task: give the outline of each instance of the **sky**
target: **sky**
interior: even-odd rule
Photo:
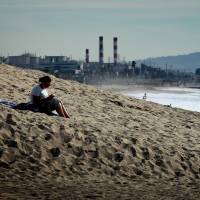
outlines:
[[[98,36],[104,36],[104,60],[113,59],[113,37],[118,37],[118,51],[120,60],[131,60],[163,56],[185,54],[200,51],[200,0],[0,0],[0,55],[18,55],[26,52],[35,53],[42,56],[47,55],[63,55],[70,56],[75,59],[84,59],[86,47],[90,50],[90,60],[98,61]]]

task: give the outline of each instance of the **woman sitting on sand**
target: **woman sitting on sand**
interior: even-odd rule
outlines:
[[[48,95],[48,93],[47,89],[50,85],[51,83],[51,79],[49,76],[45,76],[38,79],[40,83],[38,85],[34,86],[31,92],[31,103],[33,103],[39,110],[39,111],[50,115],[53,110],[56,110],[59,115],[59,116],[67,118],[69,118],[69,115],[66,110],[61,101],[60,101],[51,94],[52,95]]]

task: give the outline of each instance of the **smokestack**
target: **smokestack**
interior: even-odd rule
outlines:
[[[118,58],[117,51],[118,50],[117,43],[118,39],[119,38],[115,37],[114,36],[113,41],[114,55],[114,64],[117,64],[117,56]]]
[[[89,49],[86,49],[86,60],[85,60],[88,65],[89,62]]]
[[[103,46],[103,38],[101,35],[99,38],[99,64],[103,64],[104,63],[104,59]]]

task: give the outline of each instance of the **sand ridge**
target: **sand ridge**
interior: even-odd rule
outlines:
[[[177,182],[186,187],[191,184],[196,185],[198,183],[200,175],[200,113],[194,112],[162,106],[154,103],[134,99],[120,95],[114,94],[108,91],[101,91],[93,87],[80,84],[76,82],[59,79],[52,76],[53,82],[50,92],[59,97],[67,108],[72,117],[68,120],[58,117],[52,117],[44,114],[15,110],[0,106],[0,180],[8,184],[11,179],[17,181],[30,179],[43,180],[49,183],[53,180],[58,182],[67,183],[70,179],[83,181],[85,176],[86,185],[92,183],[88,180],[92,177],[96,177],[96,180],[113,180],[113,189],[117,182],[141,180],[145,183],[158,183],[164,181],[172,185]],[[27,101],[28,96],[33,85],[37,83],[38,78],[46,73],[33,70],[24,70],[6,65],[0,65],[0,98],[14,101],[19,103]],[[195,192],[199,192],[199,188],[195,188]]]

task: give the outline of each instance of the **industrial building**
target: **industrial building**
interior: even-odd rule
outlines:
[[[35,55],[29,54],[21,54],[23,55],[15,56],[9,56],[8,59],[8,64],[16,66],[25,68],[29,68],[43,70],[43,71],[55,74],[60,77],[70,78],[72,79],[80,73],[81,67],[81,66],[78,61],[76,61],[70,60],[70,58],[66,56],[45,56],[44,58],[33,56]]]
[[[0,57],[0,63],[4,61],[5,62],[11,65],[14,65],[19,67],[37,69],[53,74],[56,76],[61,78],[75,80],[81,82],[95,84],[112,81],[110,82],[129,82],[127,83],[136,82],[142,80],[142,83],[147,80],[147,83],[152,82],[153,79],[162,82],[176,82],[180,80],[185,81],[192,80],[191,76],[187,74],[176,72],[178,71],[167,71],[151,66],[146,65],[142,63],[137,67],[135,61],[129,62],[119,62],[118,45],[118,38],[113,36],[113,53],[111,62],[104,62],[104,37],[100,36],[98,41],[99,55],[98,61],[94,62],[90,60],[90,55],[91,51],[88,47],[85,51],[85,61],[79,61],[73,60],[66,56],[52,56],[38,57],[32,54],[27,53],[17,56],[9,56],[8,58],[4,58]],[[200,73],[197,69],[196,76]]]
[[[102,35],[99,38],[99,62],[90,62],[90,53],[89,49],[86,49],[85,56],[85,61],[83,69],[84,71],[85,81],[88,82],[96,82],[100,81],[100,82],[106,79],[114,79],[124,77],[126,77],[134,74],[134,69],[135,65],[132,65],[128,63],[122,63],[118,62],[118,38],[116,37],[113,38],[113,62],[107,62],[109,63],[104,62],[104,42],[103,44],[104,39]]]
[[[70,61],[70,58],[66,56],[45,56],[44,59],[41,59],[40,64],[53,65],[56,63],[57,64],[61,64],[61,65],[66,63],[66,62]]]
[[[8,59],[8,64],[18,66],[18,67],[31,68],[37,67],[39,64],[40,58],[35,56],[35,55],[27,53],[17,56],[9,56]]]
[[[70,79],[74,79],[76,80],[77,75],[81,69],[81,66],[79,62],[74,60],[71,60],[69,57],[65,56],[45,56],[44,58],[40,60],[40,65],[39,63],[40,68],[41,68],[50,73],[52,73],[59,77]]]
[[[104,62],[104,40],[103,36],[99,36],[99,58],[98,62],[90,62],[90,50],[87,48],[85,51],[85,62],[81,62],[73,60],[66,56],[54,56],[36,57],[35,55],[27,53],[22,55],[16,56],[8,56],[8,64],[14,65],[20,67],[37,69],[42,70],[46,72],[51,73],[59,77],[69,79],[77,80],[83,82],[89,83],[91,81],[101,81],[105,79],[113,79],[117,78],[126,77],[133,74],[134,68],[131,64],[118,62],[118,38],[113,36],[113,62],[107,62],[109,63]]]

